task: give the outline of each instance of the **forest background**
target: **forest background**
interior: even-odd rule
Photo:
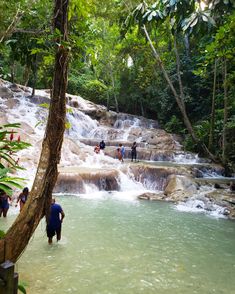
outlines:
[[[209,156],[214,160],[222,162],[229,173],[234,169],[235,159],[235,8],[233,0],[207,0],[203,1],[187,0],[138,1],[133,0],[71,0],[69,14],[69,40],[56,45],[68,48],[70,52],[70,61],[67,93],[77,94],[96,103],[102,104],[111,110],[126,112],[158,120],[161,126],[170,132],[179,134],[183,137],[185,149]],[[0,4],[0,77],[9,81],[32,87],[32,100],[35,88],[51,88],[55,58],[54,49],[60,33],[52,29],[53,2],[42,0],[2,0]]]

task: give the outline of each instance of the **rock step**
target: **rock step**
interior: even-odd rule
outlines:
[[[179,151],[181,150],[181,146],[177,144],[173,141],[168,138],[159,138],[159,142],[158,142],[155,144],[149,144],[145,142],[141,142],[137,143],[137,148],[160,149],[158,150],[170,150]],[[128,146],[130,149],[133,143],[134,142],[131,142],[123,140],[108,140],[106,141],[105,142],[106,146],[109,146],[118,147],[120,143],[121,144],[125,147],[127,148]],[[80,142],[90,146],[94,146],[100,143],[101,140],[97,139],[80,139]]]
[[[121,171],[137,181],[145,185],[147,189],[164,191],[169,176],[174,175],[182,175],[191,177],[193,173],[192,167],[188,166],[172,166],[154,165],[150,163],[140,162],[133,163],[129,162],[129,163],[121,165],[120,170],[116,169],[100,168],[91,168],[75,166],[59,167],[59,174],[54,191],[56,193],[86,193],[86,184],[93,184],[98,190],[115,191],[120,190],[120,185],[119,176]]]

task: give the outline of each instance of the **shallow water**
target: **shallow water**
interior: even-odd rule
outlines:
[[[107,294],[122,293],[129,294],[146,293],[171,294],[198,293],[203,294],[218,293],[235,294],[235,223],[231,221],[209,217],[205,215],[181,212],[177,211],[172,204],[159,202],[137,201],[130,199],[123,201],[123,195],[117,194],[99,193],[98,197],[57,196],[57,202],[61,204],[66,214],[63,226],[61,242],[48,246],[45,231],[45,221],[42,221],[15,269],[20,273],[20,280],[28,283],[28,294],[51,293],[55,294],[72,293],[87,294],[94,293]],[[16,216],[10,215],[6,220],[0,219],[1,228],[7,228]]]

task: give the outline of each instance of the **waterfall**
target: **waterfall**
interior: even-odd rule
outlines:
[[[188,177],[189,182],[196,178],[198,185],[207,186],[212,190],[214,182],[210,179],[221,179],[223,175],[223,168],[213,165],[208,160],[200,158],[197,154],[182,151],[182,147],[174,135],[168,133],[160,128],[157,121],[122,113],[108,112],[104,106],[96,105],[78,96],[72,95],[67,95],[68,102],[66,119],[69,126],[65,133],[59,170],[60,174],[55,192],[76,194],[82,197],[103,199],[109,197],[114,197],[125,200],[132,201],[137,199],[138,195],[148,192],[155,193],[161,192],[164,198],[163,193],[171,175]],[[26,185],[30,188],[33,182],[45,129],[48,112],[47,106],[50,101],[50,90],[36,90],[35,98],[30,96],[31,88],[20,87],[13,90],[10,82],[5,82],[5,86],[14,98],[0,97],[0,106],[8,123],[21,123],[20,135],[23,140],[32,144],[30,148],[19,152],[20,164],[26,169],[19,171],[18,175],[27,179]],[[206,211],[211,213],[226,214],[225,210],[219,206],[215,206],[209,211],[209,202],[194,198],[190,195],[190,199],[176,206],[179,210]],[[134,164],[130,163],[131,147],[133,141],[137,141],[137,154],[138,162]],[[117,158],[117,148],[120,143],[127,148],[123,164]],[[106,148],[97,155],[94,151],[94,146],[102,140],[106,141]],[[182,194],[187,187],[180,187]],[[210,180],[209,184],[202,180]],[[194,192],[198,195],[202,192]]]

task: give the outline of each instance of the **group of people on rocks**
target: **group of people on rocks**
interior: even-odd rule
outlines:
[[[122,162],[124,162],[125,151],[125,147],[120,143],[118,148],[117,149],[117,155],[118,159]],[[138,143],[134,142],[131,147],[131,159],[132,163],[134,160],[136,163],[137,159],[137,144]]]
[[[65,214],[62,208],[59,204],[55,203],[55,199],[53,197],[51,203],[49,220],[47,224],[46,230],[49,244],[52,244],[52,240],[55,234],[58,242],[61,238],[61,228],[63,220],[65,216]],[[9,209],[10,205],[12,205],[13,200],[12,199],[4,190],[0,189],[0,218],[3,214],[3,217],[7,217],[7,213]],[[19,195],[16,202],[15,207],[17,207],[19,202],[20,208],[20,212],[21,212],[29,196],[29,191],[28,187],[25,187]]]
[[[125,153],[125,149],[124,145],[120,143],[118,146],[117,151],[117,158],[122,162],[124,162]],[[131,147],[131,159],[132,163],[134,160],[136,163],[137,159],[137,144],[138,143],[134,142]],[[100,152],[100,150],[104,150],[106,146],[106,145],[103,139],[100,143],[95,146],[94,151],[97,154],[101,153]]]
[[[100,153],[100,150],[104,150],[106,146],[105,142],[104,141],[103,139],[100,143],[95,146],[94,151],[97,155],[98,154]]]

